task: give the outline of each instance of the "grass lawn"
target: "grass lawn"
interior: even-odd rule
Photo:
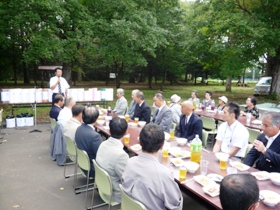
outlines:
[[[250,84],[250,87],[238,87],[235,85],[232,86],[232,92],[225,92],[225,86],[210,82],[210,85],[199,85],[183,84],[171,85],[164,85],[163,93],[166,98],[166,101],[170,100],[171,95],[176,93],[180,96],[182,101],[187,100],[190,96],[192,90],[197,90],[200,100],[204,100],[204,94],[206,90],[212,91],[213,95],[212,97],[215,101],[217,105],[219,96],[225,95],[230,101],[236,102],[240,104],[245,104],[247,97],[253,95],[255,84]],[[153,85],[153,89],[148,89],[146,84],[130,84],[124,83],[120,86],[125,90],[125,96],[130,104],[131,98],[131,92],[134,88],[144,92],[145,96],[145,100],[149,105],[153,104],[152,98],[156,91],[158,91],[160,86],[155,84]],[[49,122],[49,115],[48,115],[51,105],[37,105],[37,122]],[[80,88],[84,87],[86,89],[92,87],[99,87],[97,88],[106,87],[103,82],[98,82],[95,81],[91,82],[84,82],[71,87],[76,88]],[[26,104],[25,107],[18,106],[17,108],[14,108],[14,115],[22,113],[30,113],[34,114],[34,111],[31,105]],[[6,116],[12,113],[12,106],[8,105],[1,104],[1,106],[4,110],[3,115],[3,121],[5,121]],[[258,103],[270,102],[270,100],[264,97],[257,97]],[[109,103],[112,108],[115,106],[116,96],[114,96],[114,101]],[[115,88],[114,83],[110,83],[109,88]],[[23,88],[32,88],[32,86],[28,87],[26,86]],[[12,86],[8,88],[13,88]],[[116,92],[114,90],[114,95]]]

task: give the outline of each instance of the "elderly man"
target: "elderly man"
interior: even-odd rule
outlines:
[[[128,154],[123,150],[123,143],[119,140],[123,137],[127,130],[128,125],[125,119],[123,119],[116,117],[111,120],[109,124],[110,130],[111,135],[107,141],[102,142],[97,152],[96,159],[97,163],[106,171],[107,171],[110,176],[112,183],[113,187],[113,191],[112,200],[119,203],[121,202],[121,194],[119,186],[121,183],[121,178],[126,166],[127,162],[129,158]]]
[[[245,159],[244,163],[252,167],[255,162],[256,164],[256,168],[260,170],[271,172],[280,172],[280,137],[279,133],[280,125],[280,114],[278,113],[268,112],[264,117],[262,121],[262,127],[263,133],[261,133],[253,143],[254,147],[250,150]]]
[[[64,126],[66,122],[72,118],[72,108],[76,103],[76,101],[71,97],[67,97],[65,100],[64,108],[61,110],[58,116],[57,121],[61,123]]]
[[[67,89],[71,88],[70,87],[67,81],[62,76],[62,69],[58,67],[56,68],[55,69],[55,76],[51,78],[49,83],[50,85],[50,89],[51,89],[53,93],[52,98],[52,106],[54,103],[54,98],[57,94],[61,94],[66,97],[67,95]]]
[[[115,108],[114,107],[113,112],[119,115],[124,115],[126,112],[128,104],[126,98],[124,96],[124,90],[120,88],[121,89],[117,89],[117,96],[118,100],[117,100]]]
[[[259,188],[255,177],[250,174],[232,174],[223,178],[223,179],[220,186],[220,193],[219,195],[222,207],[223,210],[254,210],[258,209],[259,203]]]
[[[94,177],[95,173],[93,164],[92,159],[96,158],[97,151],[99,147],[102,142],[102,139],[100,135],[95,131],[94,124],[99,116],[99,112],[96,107],[86,107],[83,112],[83,116],[82,116],[84,124],[77,128],[75,136],[76,143],[78,148],[86,151],[89,157],[91,164],[91,170],[89,175],[90,177]],[[87,175],[87,171],[83,171],[86,173]]]
[[[72,106],[72,113],[73,117],[65,123],[64,128],[64,135],[68,137],[72,140],[74,141],[75,139],[75,135],[77,128],[81,125],[83,121],[82,118],[82,114],[85,107],[82,105],[77,105],[79,104]]]
[[[255,119],[259,117],[259,111],[256,107],[256,105],[257,101],[255,97],[251,96],[247,98],[246,102],[246,106],[244,111],[241,111],[241,115],[246,116],[248,112],[249,113],[250,113],[253,119],[254,117]]]
[[[240,114],[240,109],[238,104],[232,102],[227,104],[223,110],[224,114],[223,115],[223,119],[225,122],[220,125],[218,129],[218,132],[216,138],[216,142],[213,149],[213,152],[216,153],[220,151],[225,152],[223,153],[228,153],[230,157],[234,157],[239,160],[245,156],[246,151],[248,143],[249,135],[248,131],[244,125],[243,125],[237,120]]]
[[[182,114],[180,118],[180,121],[178,130],[176,134],[177,137],[181,137],[186,138],[189,140],[187,141],[192,141],[195,137],[196,134],[198,134],[201,140],[202,136],[202,132],[203,126],[202,121],[198,115],[193,112],[194,107],[192,102],[190,101],[185,101],[181,104],[181,108]]]
[[[139,119],[139,121],[146,121],[148,124],[150,121],[151,113],[151,109],[149,105],[144,101],[144,96],[143,92],[138,92],[137,94],[136,92],[136,97],[135,99],[137,104],[136,104],[133,117],[131,118],[134,119],[136,117],[140,118]]]
[[[160,163],[157,158],[159,149],[162,149],[164,142],[164,135],[163,128],[157,124],[149,123],[140,131],[140,143],[142,147],[142,151],[139,155],[128,160],[127,166],[122,177],[123,180],[122,185],[125,192],[130,196],[144,204],[147,209],[152,210],[161,210],[165,209],[180,210],[182,209],[183,201],[182,195],[177,183],[174,181],[174,177],[170,169]]]
[[[156,93],[154,97],[153,98],[154,103],[156,107],[154,117],[153,115],[152,123],[158,124],[158,125],[162,126],[165,132],[169,132],[170,128],[172,127],[172,123],[173,115],[172,111],[165,103],[164,96],[160,93]]]
[[[132,100],[131,102],[127,113],[131,119],[133,118],[135,107],[137,103],[136,100],[136,95],[139,91],[140,90],[136,89],[132,91],[132,96],[131,94]]]
[[[170,108],[173,114],[173,122],[177,124],[175,125],[178,125],[180,121],[180,117],[182,113],[181,110],[180,102],[181,98],[181,97],[176,94],[173,94],[171,97],[171,101]]]
[[[49,116],[57,121],[58,116],[61,110],[61,106],[62,108],[64,104],[64,96],[60,94],[57,94],[54,98],[54,104],[51,109],[49,113]]]
[[[193,90],[191,94],[191,98],[188,99],[188,101],[191,101],[196,103],[197,105],[197,107],[200,103],[200,99],[198,97],[198,92],[195,90]]]

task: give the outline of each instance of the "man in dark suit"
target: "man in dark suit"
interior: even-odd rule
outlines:
[[[76,143],[78,148],[86,151],[89,157],[91,164],[91,166],[90,177],[94,177],[94,168],[92,160],[96,158],[97,151],[99,147],[102,142],[102,139],[100,135],[95,131],[94,126],[93,126],[97,119],[99,115],[99,111],[94,107],[86,107],[88,108],[84,109],[82,117],[83,119],[84,124],[77,128],[75,136]],[[87,173],[87,170],[83,172]]]
[[[262,127],[263,133],[259,135],[253,143],[254,147],[250,150],[245,159],[244,163],[252,167],[255,162],[256,164],[256,168],[263,171],[272,172],[280,172],[280,137],[279,133],[280,125],[280,113],[268,112],[264,117],[262,121]]]
[[[156,107],[152,121],[154,123],[159,125],[163,127],[164,131],[169,133],[169,129],[170,130],[172,126],[173,114],[172,110],[165,104],[164,95],[163,97],[162,93],[156,93],[153,99],[154,103]]]
[[[201,140],[202,136],[202,132],[203,126],[202,121],[198,115],[193,112],[194,106],[193,108],[193,103],[189,101],[184,101],[181,105],[182,114],[180,118],[180,121],[178,130],[176,134],[177,137],[181,137],[186,138],[189,140],[187,141],[192,141],[195,137],[196,134],[198,134]]]
[[[149,105],[144,101],[144,96],[143,92],[138,92],[137,91],[135,100],[137,104],[136,104],[133,117],[132,119],[135,119],[133,118],[138,117],[139,119],[139,121],[146,121],[146,123],[148,123],[150,122],[151,114],[151,109]]]
[[[52,118],[56,120],[56,122],[59,114],[59,113],[61,110],[64,104],[64,96],[61,94],[57,94],[56,96],[55,94],[54,101],[53,100],[54,104],[51,109],[49,113],[50,118]]]

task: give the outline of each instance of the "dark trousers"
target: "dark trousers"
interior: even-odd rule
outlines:
[[[57,94],[60,94],[58,93],[53,93],[52,98],[52,107],[54,104],[54,99]],[[65,96],[64,92],[63,94],[62,92],[61,95]]]

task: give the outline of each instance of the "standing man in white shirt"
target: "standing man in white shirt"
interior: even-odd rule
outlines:
[[[67,89],[71,88],[70,87],[68,83],[65,78],[62,77],[62,69],[60,67],[56,67],[58,68],[55,68],[55,76],[50,79],[50,89],[51,89],[53,93],[52,98],[52,106],[53,104],[55,95],[57,94],[61,94],[66,97],[67,95]]]
[[[230,157],[234,157],[240,159],[245,157],[246,150],[248,145],[249,133],[245,126],[243,125],[237,120],[240,114],[240,108],[238,104],[232,102],[227,104],[223,110],[224,114],[223,115],[223,119],[225,122],[220,125],[218,129],[218,132],[216,138],[216,142],[213,149],[213,152],[216,153],[220,151],[229,154]]]

